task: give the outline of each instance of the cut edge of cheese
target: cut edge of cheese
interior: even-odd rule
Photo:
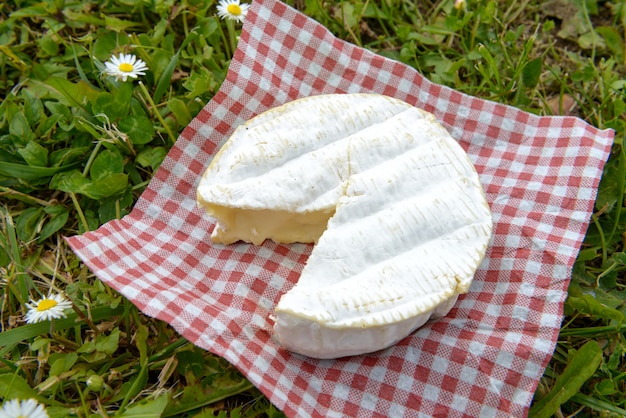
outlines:
[[[334,214],[334,210],[299,213],[290,212],[285,210],[253,209],[232,208],[207,204],[202,204],[208,214],[218,220],[211,234],[211,239],[213,243],[226,245],[241,241],[249,242],[255,245],[260,245],[268,239],[280,244],[301,243],[316,243],[326,229],[328,221]],[[246,231],[245,238],[241,233],[242,229]]]

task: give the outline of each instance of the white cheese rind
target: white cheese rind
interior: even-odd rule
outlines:
[[[198,188],[198,201],[219,221],[211,239],[225,243],[243,239],[257,244],[268,238],[281,242],[317,242],[297,284],[281,298],[274,311],[276,338],[286,349],[316,358],[333,358],[376,351],[396,343],[431,318],[447,315],[460,293],[467,292],[475,272],[485,254],[492,227],[491,214],[475,169],[465,152],[432,115],[398,100],[379,95],[349,94],[317,96],[298,100],[260,115],[238,128],[207,169]]]

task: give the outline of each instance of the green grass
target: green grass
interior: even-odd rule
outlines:
[[[47,405],[51,416],[132,416],[277,416],[281,414],[229,364],[181,339],[168,325],[142,315],[133,305],[96,279],[66,246],[60,236],[79,234],[128,213],[182,129],[218,89],[226,73],[238,25],[228,25],[216,17],[215,3],[200,0],[87,0],[14,0],[0,4],[0,155],[0,266],[2,306],[0,345],[0,399],[8,394],[33,397]],[[538,386],[532,416],[622,416],[626,407],[626,322],[626,273],[624,190],[626,158],[622,145],[626,129],[626,7],[621,1],[577,0],[467,1],[464,8],[454,9],[454,1],[351,0],[347,1],[295,0],[290,3],[317,20],[341,38],[413,66],[432,81],[541,115],[566,114],[578,116],[596,127],[616,130],[615,146],[605,170],[589,231],[573,272],[564,321],[555,354]],[[28,301],[52,291],[63,290],[76,308],[67,318],[48,323],[26,324],[23,319]],[[131,52],[146,62],[150,69],[141,83],[120,83],[101,75],[103,63],[118,52]]]

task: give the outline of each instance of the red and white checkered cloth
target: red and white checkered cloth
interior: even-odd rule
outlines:
[[[96,231],[66,239],[72,248],[100,279],[119,291],[147,314],[166,321],[193,343],[225,358],[237,367],[288,416],[525,416],[538,382],[552,354],[559,331],[570,273],[588,225],[602,170],[612,143],[613,131],[601,131],[574,117],[537,117],[514,108],[479,99],[430,82],[409,67],[337,39],[321,25],[277,0],[254,0],[227,77],[218,93],[185,129],[130,215],[102,226]],[[279,297],[294,285],[312,247],[308,245],[212,245],[208,236],[214,223],[196,205],[195,193],[198,180],[221,143],[225,141],[234,128],[256,114],[299,97],[334,92],[374,92],[396,97],[434,113],[463,145],[480,174],[494,216],[495,235],[468,294],[461,297],[448,316],[430,322],[394,347],[369,355],[322,361],[289,354],[272,340],[271,312]]]

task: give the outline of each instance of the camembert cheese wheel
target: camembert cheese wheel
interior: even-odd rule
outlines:
[[[267,239],[282,243],[302,242],[315,244],[297,284],[282,296],[274,310],[274,333],[277,340],[287,350],[317,358],[335,358],[372,352],[391,346],[407,336],[430,319],[446,315],[460,294],[467,292],[476,270],[484,257],[492,230],[492,217],[477,172],[463,149],[437,121],[432,114],[396,99],[377,94],[333,94],[309,97],[293,101],[260,114],[237,128],[212,161],[200,181],[197,191],[198,202],[217,222],[210,238],[216,243],[228,244],[241,240],[259,245]]]

